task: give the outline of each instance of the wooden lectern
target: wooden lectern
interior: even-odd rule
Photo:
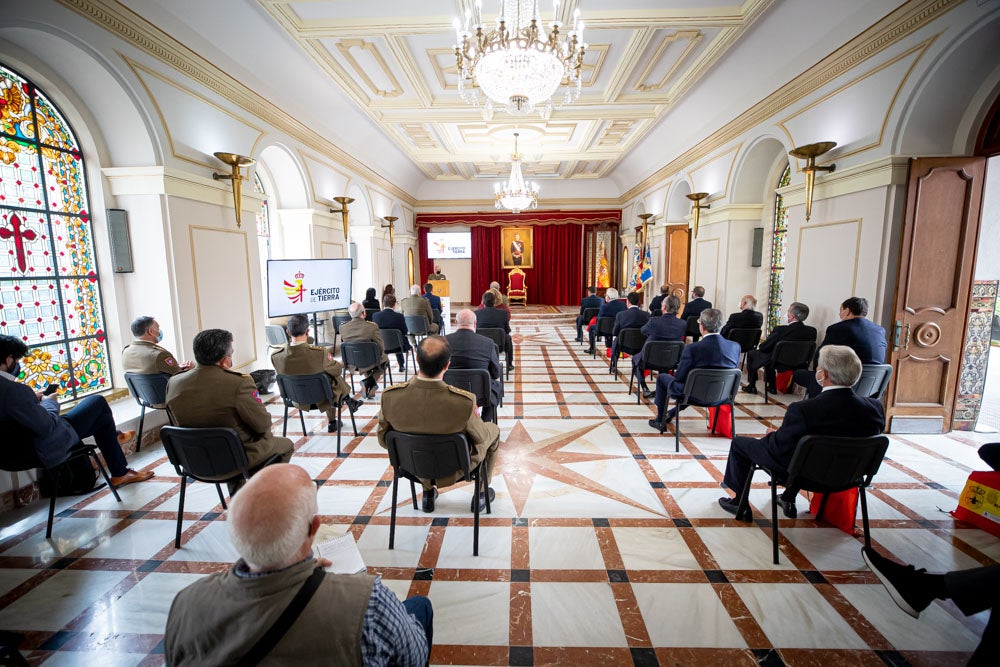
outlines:
[[[450,280],[428,280],[427,282],[433,286],[433,294],[439,297],[450,297]]]

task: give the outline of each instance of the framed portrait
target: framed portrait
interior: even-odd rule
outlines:
[[[501,232],[501,244],[502,266],[505,269],[521,268],[522,269],[533,268],[533,227],[502,227]]]

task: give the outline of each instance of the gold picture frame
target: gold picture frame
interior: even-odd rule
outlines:
[[[502,268],[507,269],[519,268],[524,269],[533,268],[534,245],[533,240],[533,227],[503,227],[501,231],[501,254]],[[519,244],[521,248],[520,256],[518,259],[515,244]]]

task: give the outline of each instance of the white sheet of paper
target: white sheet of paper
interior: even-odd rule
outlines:
[[[352,574],[366,571],[366,566],[353,535],[349,532],[343,535],[318,544],[319,556],[329,559],[332,563],[326,570],[332,573],[341,574]]]

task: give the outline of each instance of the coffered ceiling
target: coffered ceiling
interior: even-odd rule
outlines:
[[[564,0],[557,13],[565,25],[578,7],[586,24],[587,51],[583,63],[581,97],[574,103],[554,110],[549,118],[486,113],[459,98],[452,21],[473,5],[472,0],[257,0],[262,8],[343,94],[355,103],[428,178],[446,181],[496,177],[507,173],[515,129],[520,132],[526,177],[582,179],[603,178],[708,71],[719,62],[774,0],[748,0],[739,7],[723,0]],[[483,11],[484,22],[495,19],[499,0],[485,0]],[[540,0],[539,7],[546,23],[554,17],[551,0]]]

